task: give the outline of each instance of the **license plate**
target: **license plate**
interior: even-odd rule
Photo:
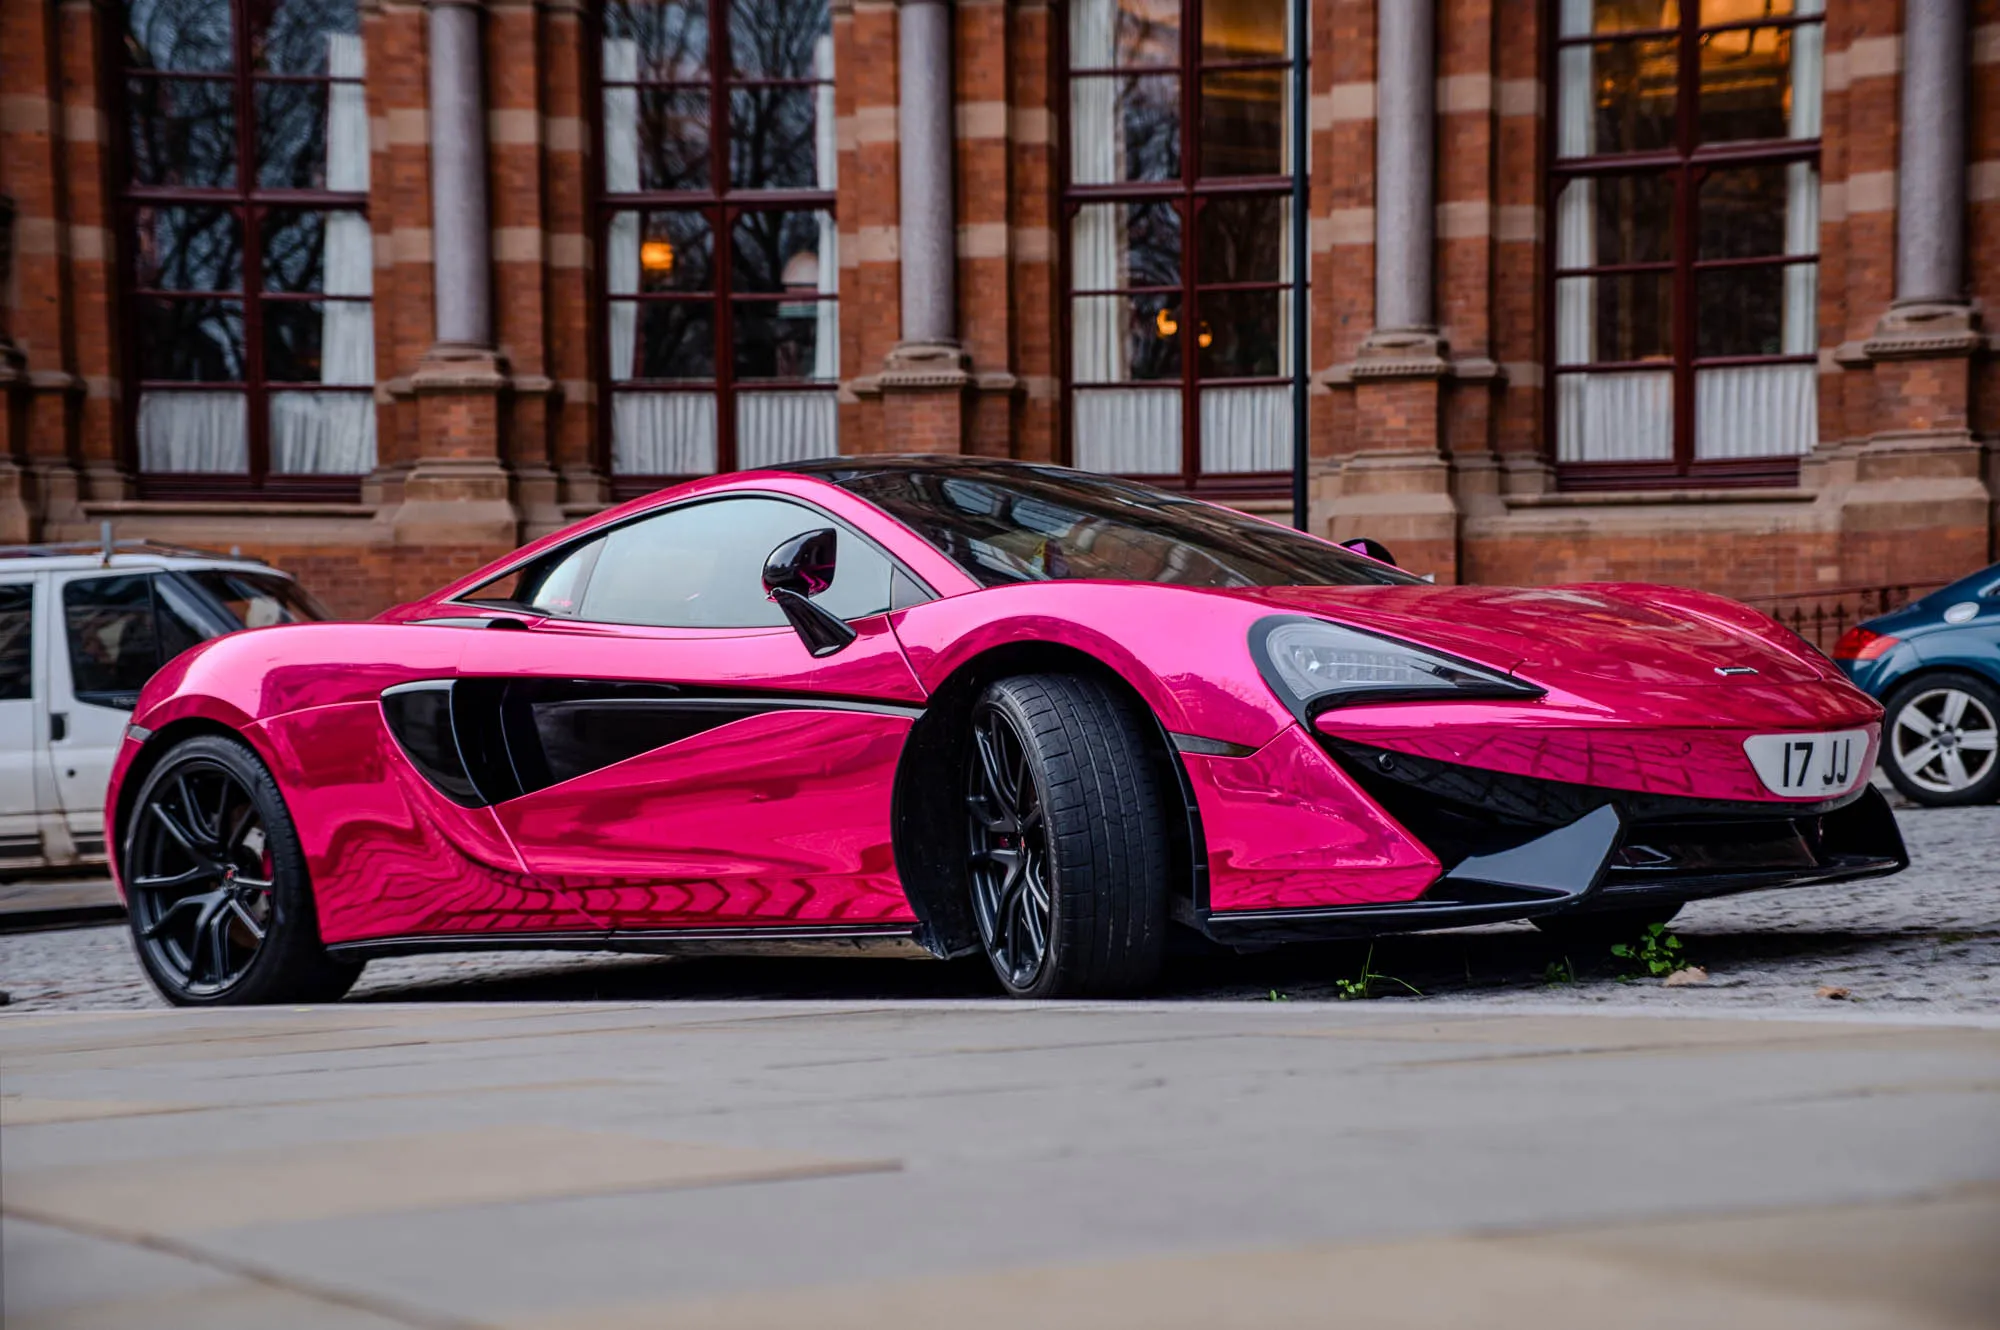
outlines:
[[[1868,776],[1869,737],[1864,729],[1815,734],[1758,735],[1745,740],[1745,751],[1762,782],[1773,793],[1791,797],[1832,798],[1850,791]]]

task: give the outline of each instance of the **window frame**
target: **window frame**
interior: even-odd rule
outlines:
[[[285,212],[350,213],[369,219],[369,193],[265,187],[257,183],[257,88],[267,84],[311,84],[330,90],[338,83],[366,87],[366,77],[257,72],[249,0],[211,0],[230,12],[232,65],[228,71],[155,69],[130,65],[122,54],[130,20],[130,0],[122,0],[110,10],[116,28],[103,43],[108,110],[114,123],[109,145],[117,183],[112,210],[117,230],[115,280],[121,312],[116,334],[121,354],[121,456],[142,498],[253,498],[337,502],[357,502],[365,475],[271,472],[269,402],[273,392],[373,392],[373,385],[272,381],[265,375],[264,308],[269,303],[362,303],[373,311],[375,297],[263,290],[262,222],[271,214]],[[226,187],[138,185],[133,170],[131,83],[152,81],[204,83],[231,87],[236,183]],[[240,382],[153,381],[140,378],[137,301],[161,296],[178,301],[208,298],[241,302],[245,374]],[[142,392],[240,391],[245,399],[247,464],[244,472],[147,472],[140,466],[138,422]],[[156,291],[138,286],[136,230],[139,213],[148,208],[209,208],[234,216],[242,230],[240,290],[222,292]]]
[[[735,374],[734,305],[804,303],[808,298],[793,293],[734,292],[734,225],[744,214],[822,211],[838,222],[837,189],[754,189],[733,187],[729,178],[731,93],[740,90],[834,87],[835,79],[737,75],[730,66],[729,16],[732,0],[700,0],[708,27],[704,81],[664,78],[606,79],[604,72],[605,4],[588,6],[585,90],[594,160],[590,173],[589,224],[596,260],[591,285],[591,361],[597,436],[594,452],[616,501],[637,497],[700,475],[614,472],[612,432],[615,396],[622,391],[711,394],[715,400],[715,471],[715,476],[738,470],[736,403],[740,391],[838,394],[839,381],[741,380]],[[638,93],[707,91],[707,185],[703,189],[610,191],[607,181],[609,163],[605,150],[605,95],[607,88],[629,88]],[[710,287],[706,292],[613,294],[608,290],[610,226],[617,213],[697,212],[709,222],[711,237]],[[611,307],[628,301],[638,308],[650,303],[688,303],[708,307],[716,362],[711,380],[614,380],[610,366]],[[811,303],[842,303],[837,292],[812,296]],[[630,0],[663,5],[677,0]]]
[[[1281,152],[1288,170],[1275,176],[1209,178],[1201,175],[1200,132],[1203,75],[1223,71],[1281,71],[1285,97],[1291,96],[1293,57],[1206,60],[1201,51],[1204,0],[1180,0],[1179,54],[1173,64],[1076,67],[1071,66],[1068,2],[1052,8],[1050,24],[1054,64],[1056,217],[1058,257],[1055,353],[1059,362],[1059,455],[1065,465],[1075,465],[1074,419],[1076,393],[1121,385],[1077,385],[1071,344],[1077,295],[1178,293],[1180,304],[1181,467],[1175,473],[1114,473],[1152,487],[1222,500],[1276,499],[1291,494],[1292,471],[1203,472],[1200,395],[1203,387],[1291,386],[1297,372],[1267,376],[1204,379],[1200,372],[1200,295],[1203,291],[1236,293],[1275,290],[1289,303],[1294,287],[1311,276],[1294,272],[1292,281],[1200,283],[1199,210],[1211,198],[1277,197],[1290,210],[1295,152]],[[1179,176],[1174,180],[1080,185],[1071,181],[1072,81],[1077,77],[1167,75],[1179,79]],[[1073,223],[1082,206],[1165,203],[1178,209],[1182,230],[1178,286],[1073,289]],[[1284,136],[1292,133],[1292,107],[1281,114]],[[1287,3],[1288,41],[1309,40],[1309,34],[1291,33]],[[1289,261],[1289,236],[1280,263]],[[1291,348],[1280,346],[1281,363]],[[1294,216],[1291,226],[1310,223]]]
[[[1541,8],[1550,108],[1544,115],[1543,255],[1540,296],[1542,362],[1547,368],[1542,403],[1542,443],[1561,490],[1666,489],[1698,484],[1712,489],[1796,485],[1801,467],[1798,455],[1703,460],[1696,457],[1696,379],[1700,368],[1818,363],[1818,353],[1698,356],[1698,282],[1702,273],[1735,268],[1783,268],[1801,264],[1819,265],[1821,252],[1704,260],[1698,256],[1700,187],[1711,171],[1734,167],[1809,163],[1819,173],[1826,128],[1813,138],[1729,140],[1704,145],[1700,140],[1701,38],[1715,34],[1826,25],[1825,11],[1703,24],[1700,0],[1681,0],[1680,22],[1674,27],[1618,29],[1567,36],[1561,33],[1561,0],[1548,0]],[[1674,141],[1670,148],[1569,157],[1559,156],[1561,51],[1572,48],[1668,39],[1676,40]],[[1564,375],[1639,368],[1672,370],[1673,452],[1669,459],[1634,461],[1559,461],[1557,380]],[[1649,272],[1670,272],[1672,361],[1604,362],[1557,364],[1557,294],[1563,278]],[[1673,190],[1672,257],[1667,261],[1557,268],[1560,193],[1571,180],[1650,176],[1669,182]],[[1817,342],[1818,300],[1813,315]]]

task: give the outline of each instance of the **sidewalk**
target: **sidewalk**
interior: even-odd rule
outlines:
[[[27,1015],[2,1021],[5,1325],[68,1330],[791,1330],[1012,1330],[1310,1330],[1349,1322],[1378,1330],[1756,1327],[1774,1330],[1974,1330],[2000,1305],[2000,1021],[1876,1021],[1851,1008],[1786,1019],[1280,1003],[904,1002],[485,1004]]]
[[[0,933],[78,926],[123,920],[126,912],[113,883],[107,878],[60,877],[0,884]]]

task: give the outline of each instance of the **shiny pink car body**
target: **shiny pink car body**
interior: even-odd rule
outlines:
[[[1057,580],[988,587],[884,511],[817,474],[750,472],[694,482],[602,514],[371,622],[288,625],[215,639],[175,659],[146,687],[109,787],[113,847],[122,847],[139,778],[154,755],[188,733],[223,730],[246,741],[273,774],[302,838],[323,941],[338,955],[508,945],[747,948],[758,943],[914,944],[941,955],[972,949],[951,881],[920,853],[922,789],[956,777],[925,770],[921,728],[971,680],[1017,668],[1083,669],[1114,677],[1155,719],[1185,828],[1173,917],[1225,944],[1433,926],[1599,904],[1614,890],[1644,895],[1649,856],[1672,855],[1670,827],[1696,849],[1666,875],[1680,898],[1893,872],[1904,861],[1891,819],[1867,803],[1881,708],[1802,642],[1740,604],[1697,592],[1630,584],[1517,589],[1416,585],[1208,590],[1161,583]],[[512,567],[664,505],[737,491],[791,497],[863,534],[927,586],[928,599],[856,622],[852,645],[818,658],[790,628],[684,629],[592,623],[469,604],[460,598]],[[662,745],[504,799],[455,799],[391,727],[385,691],[492,680],[677,686],[720,718]],[[1251,648],[1253,629],[1274,616],[1308,616],[1435,649],[1536,686],[1531,699],[1358,702],[1303,718],[1268,685]],[[1612,799],[1626,828],[1538,882],[1529,859],[1482,856],[1412,813],[1430,794],[1461,800],[1466,780],[1492,783],[1500,823],[1508,800],[1572,799],[1547,820],[1558,831]],[[1861,774],[1834,798],[1775,794],[1745,752],[1752,736],[1864,731]],[[1688,830],[1729,827],[1721,851]]]

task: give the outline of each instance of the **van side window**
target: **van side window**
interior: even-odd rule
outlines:
[[[107,705],[127,705],[161,664],[150,575],[140,574],[72,580],[63,589],[64,620],[69,647],[72,691],[79,700]]]
[[[20,700],[32,698],[33,583],[0,583],[0,701]]]

